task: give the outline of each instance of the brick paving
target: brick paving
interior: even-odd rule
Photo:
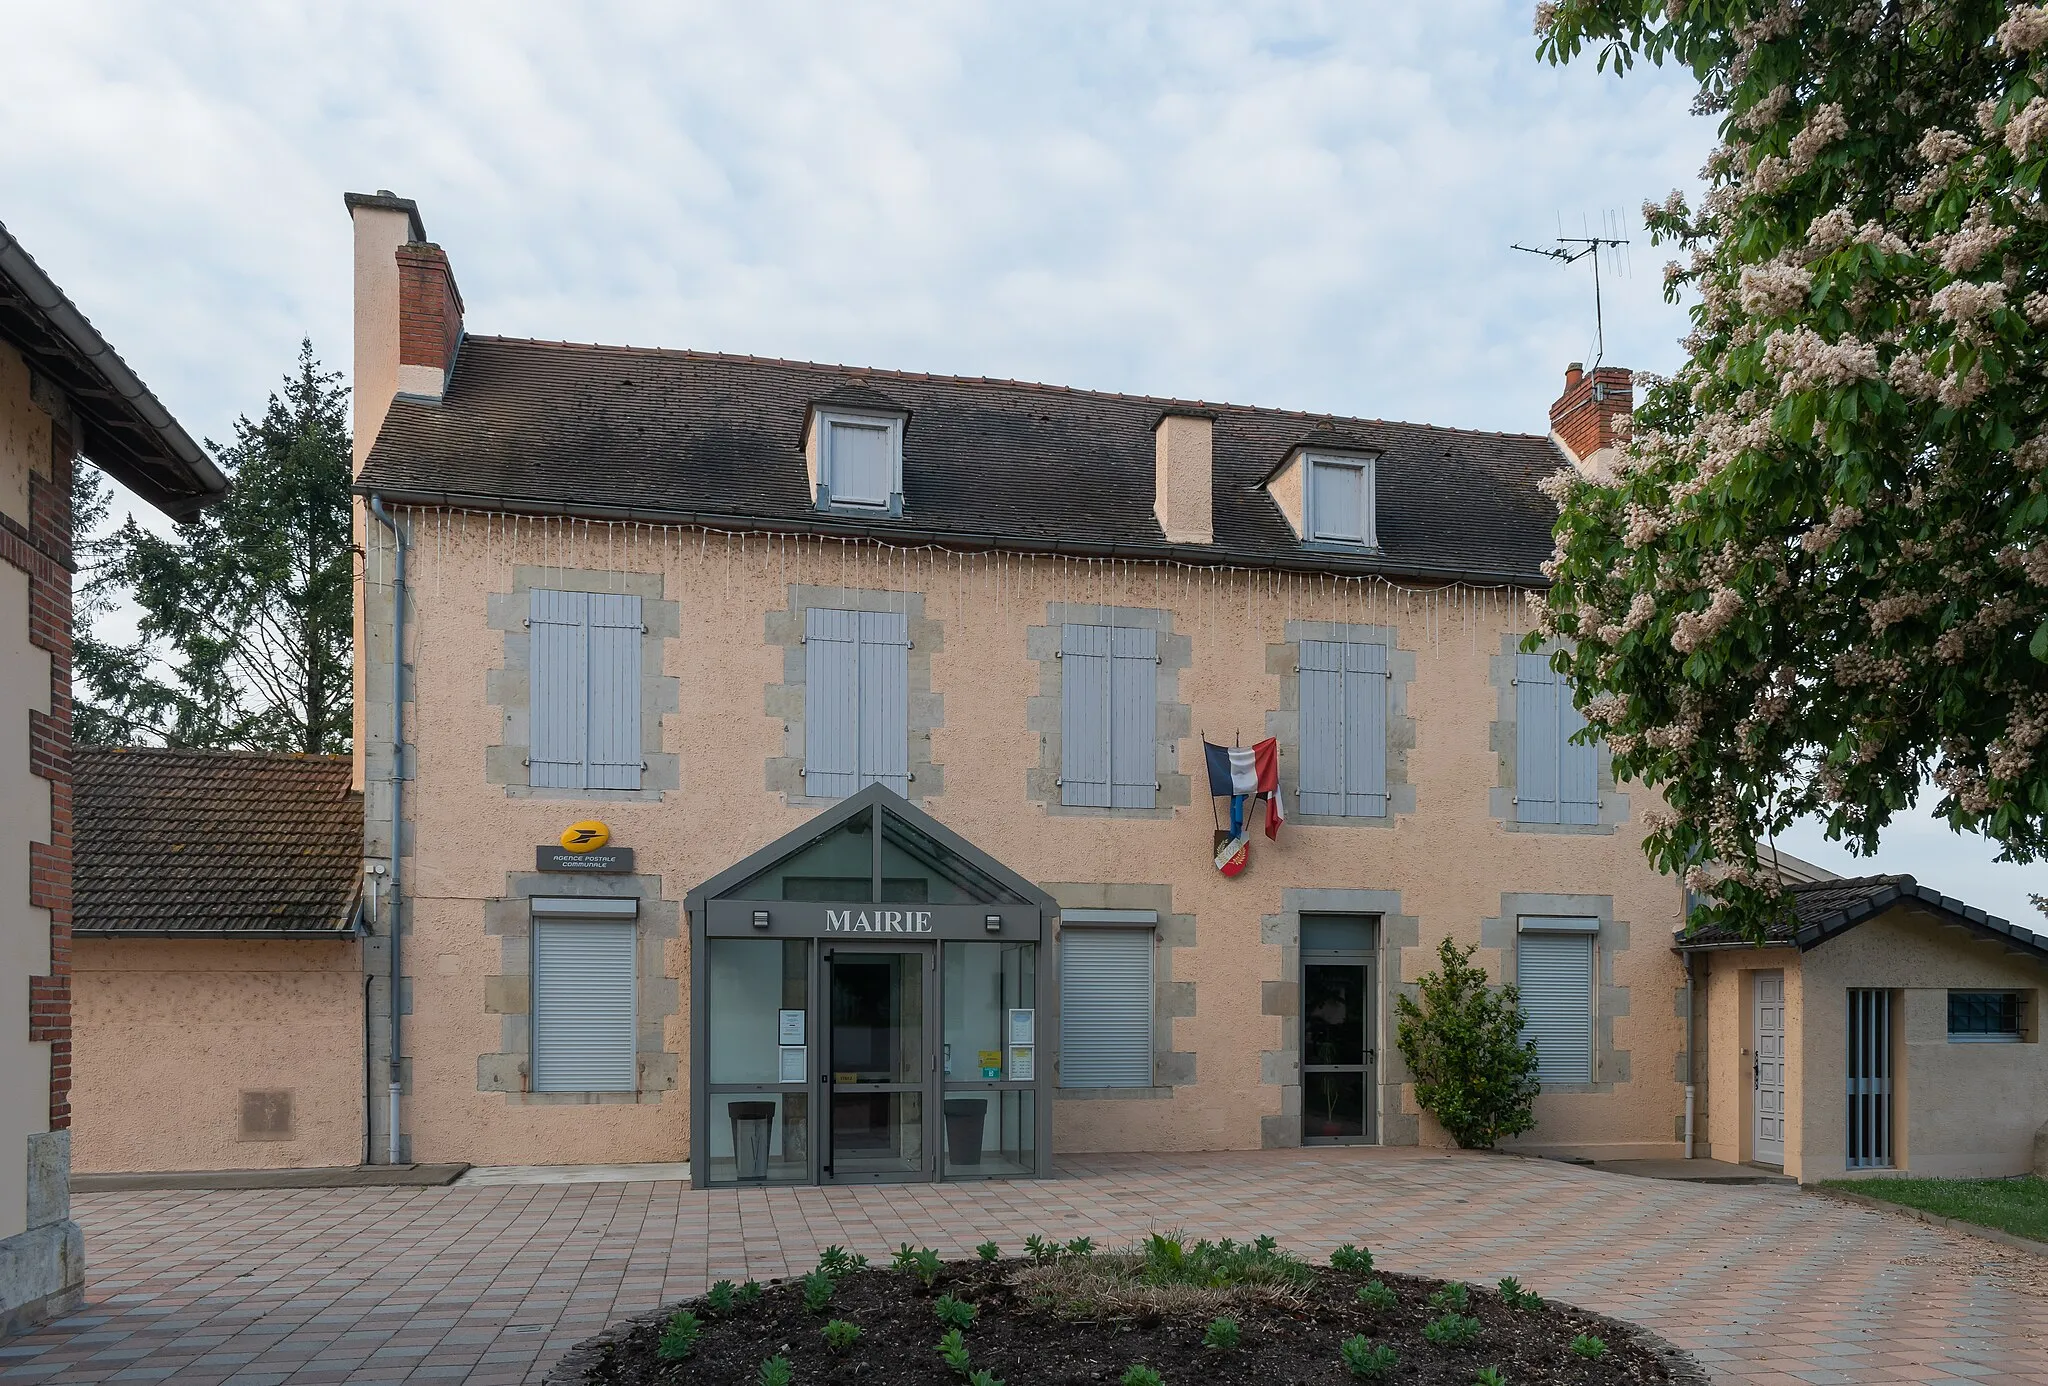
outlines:
[[[1370,1246],[1385,1268],[1486,1281],[1511,1273],[1548,1296],[1649,1325],[1702,1358],[1720,1381],[1756,1386],[1963,1380],[2048,1386],[2048,1262],[1991,1243],[1787,1188],[1706,1186],[1653,1181],[1536,1160],[1412,1150],[1317,1150],[1181,1156],[1074,1156],[1058,1181],[703,1192],[672,1182],[79,1195],[74,1203],[88,1240],[88,1307],[33,1334],[0,1342],[0,1385],[125,1382],[267,1386],[413,1381],[495,1386],[538,1381],[562,1351],[615,1318],[701,1291],[711,1278],[772,1277],[807,1268],[831,1242],[878,1255],[907,1240],[961,1256],[986,1236],[1014,1249],[1029,1232],[1116,1242],[1159,1228],[1244,1238],[1265,1232],[1316,1258],[1347,1239]]]

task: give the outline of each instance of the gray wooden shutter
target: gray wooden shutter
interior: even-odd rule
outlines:
[[[1061,665],[1061,801],[1064,805],[1110,807],[1111,687],[1111,631],[1105,627],[1070,624],[1062,626]]]
[[[1153,629],[1114,627],[1109,630],[1111,650],[1110,669],[1110,803],[1113,808],[1154,808],[1158,786],[1157,732],[1157,633]]]
[[[858,423],[832,422],[830,426],[830,488],[834,501],[874,505],[888,505],[892,488],[891,427],[884,423]]]
[[[859,765],[856,789],[878,781],[902,796],[909,790],[907,693],[909,640],[906,613],[858,612],[857,630],[859,635],[857,656]]]
[[[535,919],[532,992],[533,1091],[634,1091],[637,1087],[636,1032],[636,925],[630,921],[567,921]]]
[[[1558,681],[1546,655],[1517,653],[1515,673],[1517,762],[1515,798],[1516,821],[1535,823],[1555,823],[1559,821]]]
[[[1060,1033],[1059,1080],[1062,1087],[1143,1087],[1152,1086],[1153,960],[1152,930],[1067,928],[1060,931]]]
[[[641,786],[642,750],[641,673],[642,629],[641,598],[635,594],[588,593],[588,677],[587,788],[638,790]]]
[[[1545,1083],[1584,1083],[1592,1081],[1592,1037],[1593,937],[1583,933],[1530,933],[1519,934],[1516,941],[1517,985],[1524,1014],[1523,1039],[1536,1042],[1539,1080]]]
[[[530,589],[528,626],[529,646],[529,784],[536,787],[583,788],[586,782],[588,714],[588,593]]]
[[[1356,643],[1343,645],[1344,769],[1344,815],[1359,817],[1382,817],[1386,814],[1387,649],[1381,644]]]
[[[805,741],[804,792],[808,797],[839,798],[854,795],[860,787],[859,644],[859,613],[811,607],[806,612],[805,649]]]
[[[1558,775],[1559,797],[1559,822],[1570,824],[1596,824],[1599,820],[1599,800],[1597,780],[1598,744],[1577,744],[1571,738],[1588,724],[1572,702],[1569,685],[1561,679],[1557,684],[1559,768]]]
[[[1303,640],[1300,647],[1299,676],[1300,732],[1299,810],[1306,814],[1342,815],[1345,803],[1343,646],[1336,642]]]

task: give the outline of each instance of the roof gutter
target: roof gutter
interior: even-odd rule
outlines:
[[[850,523],[688,510],[655,510],[580,502],[511,501],[501,496],[377,485],[374,494],[389,503],[617,522],[730,529],[831,538],[868,539],[901,545],[927,545],[967,552],[1003,552],[1036,555],[1181,563],[1198,567],[1235,566],[1326,575],[1391,577],[1542,590],[1551,584],[1538,574],[1352,560],[1336,554],[1276,555],[1190,544],[1136,544]],[[372,489],[358,484],[356,494],[370,496]]]
[[[394,1166],[404,1163],[401,1130],[403,1080],[402,1055],[402,986],[401,953],[403,934],[402,848],[405,765],[404,686],[404,620],[406,597],[406,560],[408,545],[404,531],[388,512],[381,495],[370,494],[368,507],[374,518],[391,532],[394,544],[392,645],[390,655],[392,673],[391,752],[391,817],[389,871],[389,1002],[388,1163]]]
[[[154,430],[176,460],[186,467],[200,496],[166,505],[173,518],[191,518],[209,498],[225,494],[229,483],[213,462],[53,281],[48,278],[4,224],[0,224],[0,273],[14,281],[63,338],[87,360],[107,384]]]

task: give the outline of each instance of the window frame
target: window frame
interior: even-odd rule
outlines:
[[[882,783],[907,798],[916,776],[910,767],[909,654],[913,647],[908,612],[871,611],[864,608],[813,606],[804,609],[804,749],[799,771],[805,798],[835,802],[855,795],[872,783]],[[815,641],[826,638],[818,628],[824,615],[849,618],[855,635],[850,641],[835,641],[850,646],[851,696],[854,712],[851,730],[854,785],[844,793],[817,791],[811,782],[825,733],[822,723],[827,699]],[[869,709],[890,704],[897,716],[887,735],[903,767],[901,788],[893,783],[896,773],[876,774],[862,764],[870,746],[864,723]],[[868,651],[893,650],[895,693],[892,698],[883,687],[870,687]],[[870,632],[870,626],[885,622],[900,624],[901,640]]]
[[[528,899],[528,975],[529,981],[526,1091],[537,1096],[639,1095],[640,1089],[639,1045],[640,967],[639,899],[635,897],[535,897]],[[542,1087],[541,1052],[546,1039],[541,1014],[544,987],[540,955],[543,928],[623,926],[632,936],[632,988],[626,1026],[631,1045],[631,1082],[624,1086],[586,1087]]]
[[[1163,638],[1154,627],[1068,621],[1059,626],[1061,758],[1056,783],[1061,808],[1105,813],[1157,811],[1163,787],[1160,768],[1161,738],[1157,730],[1158,678]],[[1079,681],[1071,672],[1074,658],[1103,659],[1102,749],[1105,803],[1083,803],[1076,797],[1080,786],[1098,783],[1078,777],[1082,752],[1074,735],[1083,718]],[[1151,697],[1140,705],[1119,709],[1118,691],[1128,686],[1119,675],[1119,664],[1144,666]],[[1148,771],[1143,780],[1119,780],[1120,751],[1125,762],[1141,754]],[[1101,651],[1081,649],[1083,632],[1101,632]],[[1119,645],[1150,645],[1150,653],[1119,652]],[[1145,796],[1145,803],[1117,803],[1120,790],[1128,797]]]
[[[647,785],[645,670],[646,600],[638,594],[536,586],[527,591],[527,698],[526,787],[573,795],[640,793]],[[543,626],[577,630],[572,675],[579,759],[542,760],[541,688],[550,670],[544,668],[539,633]],[[630,670],[601,681],[596,631],[613,632]],[[574,598],[579,615],[574,623],[544,616],[541,610],[564,598]],[[600,619],[594,604],[616,603],[629,619]],[[606,746],[631,747],[629,759],[602,760],[597,751]],[[537,771],[550,764],[570,783],[542,783]],[[608,723],[606,713],[625,711],[610,704],[630,700],[631,712],[623,723]],[[631,777],[632,783],[594,783],[612,777]]]
[[[1379,547],[1377,528],[1377,456],[1310,452],[1303,455],[1303,524],[1305,541],[1315,545],[1358,551],[1377,551]],[[1324,533],[1324,517],[1319,513],[1317,477],[1319,468],[1344,468],[1359,473],[1361,514],[1356,518],[1360,538]]]
[[[1160,1030],[1158,1007],[1159,963],[1156,915],[1150,923],[1138,918],[1123,920],[1078,921],[1063,918],[1059,930],[1052,983],[1059,1007],[1056,1091],[1114,1092],[1140,1090],[1158,1085],[1158,1042]],[[1146,1023],[1143,1057],[1145,1081],[1141,1083],[1074,1081],[1070,1076],[1069,1059],[1078,1047],[1068,1044],[1068,1027],[1071,1017],[1067,985],[1070,948],[1081,939],[1098,940],[1111,934],[1142,938],[1146,951],[1146,992],[1142,1000]],[[1134,916],[1150,912],[1130,911]],[[1101,911],[1103,915],[1123,912]]]
[[[1945,1024],[1947,1042],[1954,1044],[2005,1044],[2024,1043],[2027,1038],[2027,1003],[2030,995],[2025,988],[1951,988],[1946,991],[1948,1009]],[[2013,998],[2014,1029],[2008,1031],[1959,1031],[1954,1028],[1957,999],[1964,997],[1990,997]]]
[[[1583,1088],[1599,1082],[1600,1062],[1599,1026],[1600,996],[1599,918],[1594,916],[1541,915],[1527,914],[1517,917],[1515,981],[1524,1017],[1529,1017],[1528,995],[1522,986],[1521,968],[1525,941],[1532,936],[1548,940],[1571,939],[1583,940],[1587,965],[1587,1003],[1585,1016],[1587,1061],[1584,1077],[1547,1078],[1542,1075],[1542,1049],[1538,1047],[1538,1078],[1546,1090]],[[1526,1021],[1519,1034],[1525,1039],[1530,1037]]]
[[[817,475],[817,508],[823,510],[901,516],[903,501],[903,455],[904,419],[902,415],[823,407],[813,410]],[[837,478],[834,449],[835,431],[839,426],[885,430],[888,455],[889,491],[881,500],[853,499],[841,495],[834,484]]]

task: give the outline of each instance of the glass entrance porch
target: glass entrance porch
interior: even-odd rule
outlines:
[[[1045,999],[1038,950],[1055,907],[1049,897],[878,784],[690,892],[693,1023],[691,1087],[693,1183],[703,1186],[1036,1176],[1044,1171],[1051,1111],[1042,1091],[1053,1067],[1038,1020]]]

